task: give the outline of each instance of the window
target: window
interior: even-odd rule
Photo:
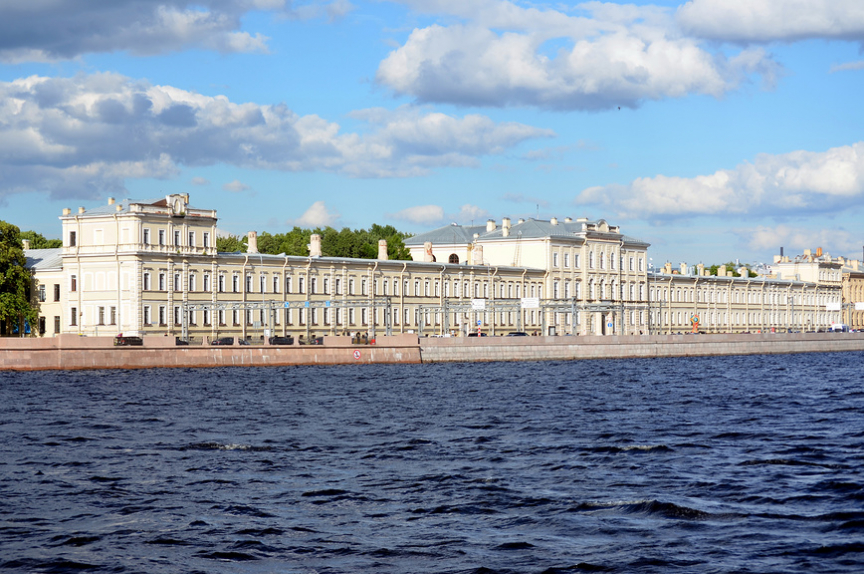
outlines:
[[[158,245],[162,246],[165,245],[166,235],[166,234],[165,230],[161,229],[159,230],[158,231]]]
[[[553,267],[556,268],[559,266],[559,259],[558,255],[560,255],[556,252],[553,252],[552,263]]]
[[[203,322],[205,326],[210,326],[211,324],[211,312],[209,309],[205,309],[204,311],[203,309]]]
[[[309,293],[314,295],[317,291],[317,278],[310,278],[309,285]]]
[[[173,279],[173,289],[175,292],[183,290],[182,289],[181,280],[181,276],[179,273],[175,273]]]
[[[631,257],[629,259],[629,270],[632,271],[634,270],[634,259],[635,258]]]
[[[143,309],[143,320],[145,325],[150,325],[151,323],[151,306],[147,305],[145,305]]]
[[[232,291],[236,293],[239,292],[239,275],[235,274],[232,277]]]
[[[148,228],[144,228],[143,231],[143,243],[146,245],[150,244],[150,229]]]
[[[290,277],[286,277],[286,285],[285,292],[289,294],[292,292],[292,277],[288,276]]]
[[[69,246],[73,247],[76,246],[76,241],[77,237],[75,231],[70,231],[69,236]]]
[[[151,289],[151,275],[148,271],[143,274],[143,290],[148,291]]]
[[[602,253],[600,253],[599,256],[600,269],[605,269],[605,255]]]
[[[71,275],[70,280],[70,291],[75,292],[77,291],[77,275]]]
[[[111,306],[113,307],[110,307],[110,325],[116,325],[117,313],[117,309],[115,306]]]
[[[158,277],[158,290],[161,291],[165,291],[166,289],[166,278],[164,273],[160,273]]]
[[[220,293],[225,291],[225,276],[221,274],[218,277],[218,292],[221,292]],[[205,276],[205,282],[207,277],[208,279],[209,277],[210,276]]]
[[[70,310],[70,325],[73,326],[77,326],[78,314],[77,307],[72,307]]]
[[[565,268],[569,268],[570,264],[570,254],[568,253],[564,253],[563,256],[563,267]]]
[[[367,295],[367,280],[365,279],[361,279],[361,295]],[[363,321],[363,324],[365,324],[365,321]]]
[[[195,282],[196,277],[194,273],[190,273],[188,277],[188,290],[193,293],[196,289],[196,280]]]
[[[610,269],[614,270],[615,268],[615,261],[616,259],[614,254],[610,254],[609,257],[609,261]]]
[[[348,283],[349,295],[354,295],[355,291],[355,281],[352,277]]]
[[[38,301],[41,302],[45,302],[46,300],[46,290],[45,285],[40,284],[38,287]]]
[[[300,277],[298,279],[298,293],[304,293],[304,279],[306,278]]]
[[[639,271],[643,271],[644,262],[643,258],[639,258],[638,261],[638,269]]]
[[[203,232],[203,247],[208,248],[210,247],[210,233],[208,232]]]
[[[448,262],[451,264],[458,264],[459,262],[459,256],[454,253],[455,254],[450,254],[449,257]]]
[[[279,276],[274,274],[272,284],[273,282],[273,293],[278,293],[279,291]]]
[[[194,231],[190,231],[189,233],[188,231],[188,246],[190,247],[194,247],[195,245],[195,233]]]
[[[182,322],[181,312],[181,308],[178,306],[174,306],[173,310],[174,320],[174,324],[179,326]]]
[[[328,295],[329,283],[329,279],[325,277],[322,281],[322,286],[323,288],[322,293],[326,295],[327,293]]]
[[[102,305],[98,307],[97,316],[97,325],[101,326],[105,325],[105,309]]]
[[[578,254],[574,254],[574,267],[578,269],[580,266],[580,255]]]
[[[54,332],[55,334],[59,334],[61,330],[60,323],[61,319],[60,316],[54,316]]]
[[[167,324],[166,321],[167,320],[166,313],[166,307],[164,306],[159,306],[158,311],[159,326],[164,326]]]
[[[54,301],[59,303],[60,299],[60,284],[54,284]]]
[[[174,233],[174,245],[176,246],[180,246],[181,244],[181,235],[179,230],[175,230]]]
[[[266,292],[266,276],[262,273],[259,277],[259,284],[261,294]]]
[[[590,252],[589,255],[589,269],[594,269],[594,262],[595,256],[593,252]]]
[[[252,288],[252,276],[247,274],[245,284],[245,291],[251,293],[253,289]]]

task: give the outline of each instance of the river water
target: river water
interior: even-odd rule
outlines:
[[[735,572],[864,572],[864,353],[521,363],[0,373],[0,572],[213,573],[380,573]]]

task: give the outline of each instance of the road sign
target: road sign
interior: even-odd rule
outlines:
[[[361,351],[359,350],[354,350],[353,352],[353,356],[355,360],[359,360],[361,357]]]

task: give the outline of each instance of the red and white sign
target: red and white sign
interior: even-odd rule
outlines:
[[[361,354],[360,350],[354,350],[353,352],[353,356],[355,360],[359,360],[361,358]]]

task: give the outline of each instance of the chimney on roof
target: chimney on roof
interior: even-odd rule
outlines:
[[[115,208],[117,212],[119,212],[123,210],[122,204],[116,204]]]
[[[518,224],[522,224],[526,221],[522,218],[519,218],[517,222]]]
[[[85,208],[83,207],[79,207],[78,209],[78,213],[81,214],[85,213]]]
[[[552,217],[550,220],[550,224],[554,226],[554,225],[558,225],[558,220],[556,217]]]
[[[686,262],[681,262],[680,267],[680,274],[683,275],[689,275],[688,270]]]
[[[564,223],[571,223],[573,221],[571,217],[565,217]]]
[[[108,200],[108,205],[113,205],[115,202],[115,198],[111,197],[109,197]]]
[[[321,257],[322,252],[321,245],[321,236],[317,234],[313,234],[310,236],[309,253],[310,257]]]
[[[29,250],[30,248],[30,241],[27,239],[22,239],[22,245],[24,250]]]
[[[509,217],[505,217],[503,218],[502,219],[502,229],[509,229],[511,226],[511,221]]]
[[[387,240],[381,238],[378,242],[378,260],[388,260]]]
[[[249,231],[247,235],[247,253],[253,254],[254,253],[258,253],[257,238],[257,231]]]
[[[486,227],[486,231],[489,232],[493,231],[497,228],[496,223],[493,219],[488,219],[487,222]]]
[[[817,247],[816,253],[816,257],[821,257],[823,253],[822,249],[821,247]]]
[[[71,214],[71,209],[69,208],[63,208],[62,213],[62,215],[67,216]]]

